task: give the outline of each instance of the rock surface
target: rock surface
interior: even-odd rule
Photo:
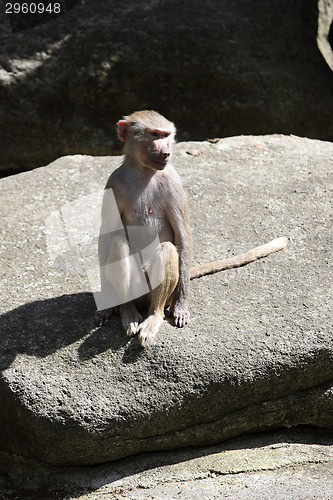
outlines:
[[[52,261],[45,228],[51,214],[79,198],[101,192],[109,174],[119,163],[119,158],[74,156],[62,158],[47,167],[1,180],[2,260],[3,271],[0,335],[0,420],[5,431],[0,434],[0,450],[54,465],[81,465],[102,463],[140,452],[214,443],[241,434],[275,427],[308,424],[329,428],[333,426],[333,351],[331,310],[332,292],[330,245],[332,239],[331,202],[333,145],[325,142],[278,136],[236,137],[212,143],[181,143],[176,146],[175,163],[189,195],[195,246],[194,261],[198,263],[243,251],[282,235],[290,236],[290,242],[284,251],[242,268],[194,280],[191,285],[191,304],[192,320],[187,328],[177,329],[165,322],[154,347],[146,352],[139,348],[136,339],[127,341],[116,316],[106,327],[94,329],[94,301],[86,275],[75,267],[66,269]],[[69,228],[68,239],[76,231]]]
[[[206,447],[193,447],[177,450],[147,453],[92,467],[79,467],[59,468],[46,466],[36,461],[26,462],[15,456],[12,469],[7,476],[0,476],[0,486],[2,495],[9,500],[62,499],[97,500],[104,499],[121,500],[126,499],[137,500],[142,498],[152,500],[170,499],[193,500],[209,499],[250,500],[285,500],[286,498],[308,500],[330,500],[333,489],[333,456],[332,433],[305,426],[242,436],[218,445]],[[8,456],[3,456],[0,452],[0,461],[8,461]]]
[[[319,12],[318,23],[318,35],[317,37],[318,47],[323,55],[327,63],[333,72],[333,0],[319,0],[318,3]]]
[[[147,107],[156,109],[174,120],[182,134],[179,139],[202,139],[243,134],[286,133],[328,140],[333,140],[333,74],[329,66],[332,56],[330,33],[332,0],[321,1],[319,43],[326,56],[326,61],[317,46],[318,0],[302,0],[301,4],[287,0],[241,0],[232,3],[227,0],[186,1],[170,0],[147,0],[139,2],[101,1],[86,0],[65,15],[49,23],[13,34],[1,3],[0,8],[0,66],[0,127],[1,133],[0,156],[0,172],[19,171],[46,164],[62,155],[75,153],[101,155],[114,153],[119,145],[113,138],[114,123],[124,114]]]

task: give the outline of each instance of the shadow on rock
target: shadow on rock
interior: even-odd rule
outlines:
[[[86,361],[95,357],[110,349],[115,352],[130,342],[123,329],[119,317],[111,317],[106,326],[99,327],[92,331],[90,336],[87,337],[78,348],[79,360]]]
[[[115,352],[126,346],[122,359],[123,363],[128,364],[137,362],[145,353],[145,349],[139,344],[137,335],[131,338],[127,337],[121,325],[119,317],[113,317],[108,322],[106,326],[100,327],[93,331],[90,336],[85,339],[79,347],[78,352],[80,360],[86,361],[95,357],[110,349]]]
[[[117,349],[126,343],[126,338],[123,336],[118,318],[105,328],[94,331],[95,302],[91,293],[79,293],[26,304],[4,314],[0,318],[0,370],[4,370],[9,367],[17,355],[21,353],[39,357],[45,357],[68,345],[73,343],[93,332],[81,348],[81,359],[86,359],[110,348]]]
[[[62,494],[68,496],[77,496],[92,493],[101,488],[106,488],[113,492],[118,489],[125,489],[133,487],[133,479],[140,477],[140,484],[151,480],[158,470],[160,474],[166,468],[165,473],[170,475],[170,468],[174,465],[182,467],[185,473],[194,468],[206,472],[212,470],[217,471],[221,474],[227,469],[244,471],[244,452],[247,458],[246,465],[252,457],[258,465],[258,459],[264,464],[267,459],[272,465],[272,451],[280,449],[285,454],[291,453],[295,454],[295,445],[318,446],[330,446],[333,442],[333,432],[314,428],[310,426],[300,426],[292,429],[281,429],[237,437],[218,445],[199,447],[190,447],[176,450],[146,453],[91,467],[77,467],[53,468],[42,463],[33,461],[29,463],[16,456],[9,457],[11,467],[6,477],[2,477],[0,483],[4,490],[9,489],[21,494],[24,490],[26,495],[36,493]],[[243,452],[240,458],[239,451]],[[118,481],[123,485],[120,487]]]
[[[226,453],[235,451],[233,467],[237,464],[237,452],[245,451],[247,457],[252,456],[262,457],[265,451],[271,455],[274,449],[284,449],[286,454],[288,447],[295,445],[331,446],[333,442],[333,431],[318,429],[311,426],[300,426],[290,429],[269,430],[264,433],[256,433],[252,435],[244,435],[229,440],[221,444],[202,447],[191,447],[175,450],[142,454],[133,457],[129,457],[94,467],[94,488],[90,488],[91,492],[117,481],[139,474],[149,475],[149,470],[154,474],[154,470],[178,464],[184,464],[184,471],[189,470],[191,461],[195,463],[196,467],[200,467],[200,464],[205,464],[209,468],[214,464],[221,467],[225,464],[230,467],[230,455]],[[87,480],[87,469],[76,468],[78,475],[86,473],[84,479]],[[249,453],[251,449],[255,453]],[[241,463],[245,460],[241,457]],[[70,474],[70,468],[66,472]]]

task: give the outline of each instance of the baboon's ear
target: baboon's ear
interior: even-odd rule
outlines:
[[[119,120],[118,123],[118,135],[121,140],[125,142],[128,140],[129,132],[129,128],[128,124],[126,120]]]

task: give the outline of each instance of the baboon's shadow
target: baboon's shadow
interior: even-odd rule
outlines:
[[[0,370],[2,371],[9,367],[19,353],[39,357],[45,357],[79,340],[84,339],[78,350],[79,357],[83,362],[109,349],[116,351],[127,344],[129,344],[124,357],[124,361],[134,361],[142,351],[135,340],[129,342],[122,328],[119,317],[112,317],[106,326],[99,328],[95,328],[95,313],[96,307],[92,293],[78,293],[25,304],[4,314],[0,318]]]

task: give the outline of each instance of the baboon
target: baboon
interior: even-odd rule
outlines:
[[[238,267],[282,249],[287,243],[287,238],[280,238],[241,255],[191,268],[192,242],[187,199],[178,174],[171,163],[172,151],[176,130],[174,124],[156,112],[144,110],[126,116],[118,122],[118,136],[125,143],[124,152],[124,159],[120,167],[113,172],[106,185],[106,192],[111,189],[114,196],[124,230],[123,232],[116,231],[108,243],[100,236],[99,252],[101,269],[102,295],[106,284],[110,284],[114,293],[118,296],[122,325],[129,336],[137,334],[139,341],[144,348],[151,346],[163,321],[165,308],[176,326],[182,327],[189,322],[188,295],[189,283],[191,279],[233,267]],[[114,310],[113,306],[97,312],[97,322],[99,326],[106,324]],[[102,216],[102,226],[108,226],[106,222],[110,216],[108,204],[103,201]],[[130,293],[140,281],[144,282],[146,288],[132,299]],[[141,316],[142,309],[148,311],[146,319]],[[148,247],[153,249],[145,256],[144,249]],[[135,227],[141,230],[131,238]],[[134,260],[134,254],[141,257]]]

